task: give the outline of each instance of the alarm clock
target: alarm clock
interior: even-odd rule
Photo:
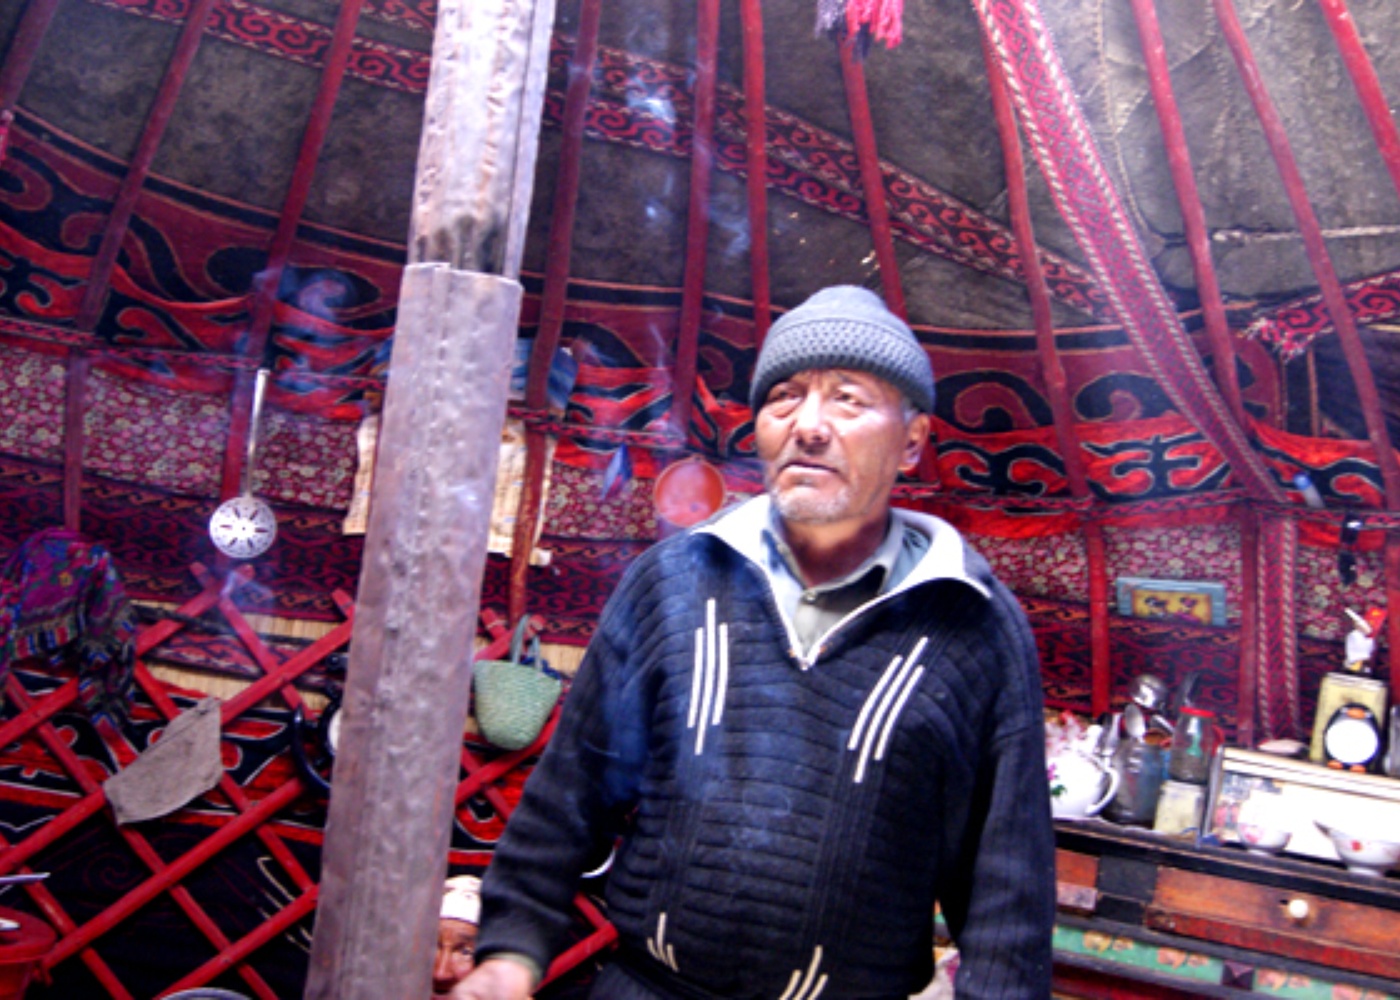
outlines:
[[[1368,771],[1379,756],[1382,747],[1381,730],[1375,715],[1368,707],[1357,703],[1347,703],[1337,709],[1326,724],[1322,739],[1326,765],[1333,768],[1359,772]]]

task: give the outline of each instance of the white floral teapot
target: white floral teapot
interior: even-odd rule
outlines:
[[[1053,816],[1058,819],[1083,819],[1097,815],[1114,797],[1117,791],[1120,777],[1117,771],[1092,753],[1092,749],[1098,742],[1102,727],[1096,725],[1090,727],[1082,738],[1062,745],[1047,758],[1047,769]]]

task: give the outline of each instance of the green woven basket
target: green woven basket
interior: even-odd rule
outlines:
[[[476,720],[482,736],[493,745],[505,750],[519,750],[529,745],[537,738],[562,692],[562,680],[546,672],[547,665],[541,656],[538,636],[532,640],[530,662],[522,662],[524,636],[529,616],[520,621],[513,636],[509,660],[480,660],[475,663],[473,671],[473,691]]]

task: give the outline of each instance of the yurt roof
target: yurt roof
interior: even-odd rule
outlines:
[[[569,247],[563,338],[594,388],[559,424],[619,430],[621,439],[573,434],[573,466],[602,477],[618,442],[633,433],[643,480],[673,451],[645,460],[656,441],[705,453],[740,485],[753,482],[745,414],[748,370],[764,320],[832,282],[867,284],[907,311],[939,370],[938,457],[909,489],[1013,505],[1060,500],[1075,509],[1205,492],[1297,505],[1291,470],[1312,470],[1330,505],[1382,508],[1400,501],[1374,446],[1396,433],[1394,322],[1400,311],[1400,147],[1384,96],[1400,93],[1400,65],[1387,43],[1399,15],[1383,0],[1156,5],[1126,0],[1071,4],[1008,0],[907,0],[900,43],[841,44],[816,30],[813,0],[743,3],[559,0],[524,273],[523,336],[536,333],[550,248]],[[356,432],[392,377],[391,347],[436,13],[432,1],[30,0],[0,8],[0,107],[15,112],[0,173],[0,337],[8,418],[0,439],[12,507],[6,542],[64,517],[115,546],[139,594],[177,593],[189,562],[212,559],[203,520],[240,483],[250,372],[272,370],[254,487],[281,511],[286,548],[258,568],[281,613],[326,614],[332,588],[354,589],[359,541],[338,531],[354,487]],[[1108,449],[1116,426],[1159,437],[1176,418],[1219,458],[1186,473],[1149,459],[1146,488],[1106,487],[1090,473],[1076,498],[1064,441]],[[1014,195],[1022,178],[1048,304],[1038,322],[1015,232]],[[690,437],[668,431],[684,338],[698,338]],[[577,143],[563,126],[592,10],[597,16],[596,54]],[[761,75],[764,185],[749,184],[750,128]],[[713,158],[703,212],[690,205],[697,147]],[[554,225],[560,184],[575,167],[578,180],[572,225]],[[1013,434],[1034,436],[1034,472],[994,442]],[[696,143],[696,111],[711,75],[714,128]],[[980,457],[953,483],[938,474],[971,441]],[[625,513],[612,535],[642,545],[647,534]],[[92,367],[75,405],[75,358]],[[683,330],[686,303],[699,301],[699,329]],[[1021,178],[1007,168],[1008,140],[1024,158]],[[712,55],[696,29],[718,17]],[[766,215],[765,240],[754,240],[754,206]],[[1058,409],[1049,363],[1066,374]],[[1001,131],[994,95],[1006,87]],[[598,372],[634,367],[630,381]]]

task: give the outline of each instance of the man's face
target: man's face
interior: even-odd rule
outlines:
[[[447,995],[453,987],[470,973],[474,965],[474,955],[478,931],[476,925],[455,919],[440,919],[436,955],[433,968],[433,995]]]
[[[920,413],[907,420],[900,391],[876,375],[851,370],[821,369],[802,372],[774,385],[756,416],[755,433],[758,454],[763,463],[765,484],[782,518],[788,523],[809,525],[873,523],[886,517],[890,492],[900,470],[913,467],[928,436],[929,418]]]

